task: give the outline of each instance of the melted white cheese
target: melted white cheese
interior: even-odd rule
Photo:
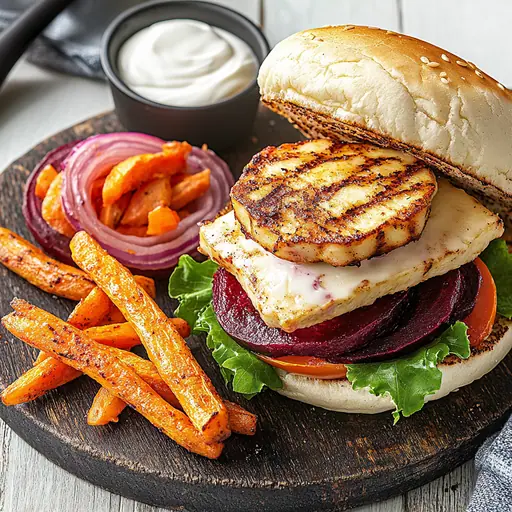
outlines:
[[[420,239],[385,255],[362,262],[359,267],[333,267],[324,263],[300,264],[280,259],[264,249],[254,241],[245,238],[232,212],[201,228],[200,234],[202,251],[219,264],[235,275],[266,323],[272,327],[278,327],[288,332],[315,324],[372,303],[380,297],[409,288],[427,279],[447,272],[475,259],[491,241],[503,234],[503,227],[500,219],[463,191],[454,187],[444,180],[440,180],[438,192],[432,203],[431,215]]]

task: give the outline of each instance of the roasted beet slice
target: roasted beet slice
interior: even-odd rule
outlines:
[[[351,353],[329,359],[338,363],[357,363],[378,361],[395,358],[431,341],[437,336],[449,325],[457,320],[462,320],[472,311],[480,284],[481,276],[476,266],[472,262],[459,269],[429,280],[413,288],[417,298],[415,307],[411,311],[409,320],[391,334],[374,340],[363,348]]]
[[[236,278],[221,268],[215,273],[213,281],[213,306],[220,324],[227,333],[246,347],[257,352],[277,357],[285,355],[307,355],[325,358],[333,358],[361,348],[371,341],[391,331],[398,323],[408,309],[409,301],[409,292],[401,292],[381,298],[373,304],[308,328],[301,329],[288,333],[280,329],[267,327]]]

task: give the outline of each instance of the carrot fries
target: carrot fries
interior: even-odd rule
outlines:
[[[36,181],[35,195],[42,200],[44,199],[49,189],[51,184],[57,176],[58,173],[52,165],[47,165],[39,174]]]
[[[138,375],[169,403],[175,407],[181,409],[181,407],[175,396],[159,374],[154,364],[150,361],[144,359],[135,354],[112,347],[108,347],[109,351],[123,362],[132,368]],[[87,422],[91,425],[104,425],[110,422],[117,422],[119,415],[127,404],[122,407],[118,398],[111,394],[109,399],[107,392],[102,387],[97,394],[90,409]],[[225,403],[228,411],[231,430],[235,433],[249,435],[253,435],[256,430],[256,416],[236,404],[226,401]]]
[[[64,236],[71,237],[74,235],[75,231],[66,217],[61,204],[61,193],[63,177],[63,173],[59,173],[51,183],[43,200],[41,208],[41,215],[48,225],[56,231]]]
[[[227,409],[210,380],[195,359],[187,345],[170,320],[138,284],[131,273],[111,256],[106,253],[90,235],[82,231],[73,236],[70,246],[74,261],[93,278],[133,326],[159,373],[174,393],[194,426],[210,441],[217,441],[225,438],[230,434]]]
[[[98,382],[112,393],[130,405],[149,420],[154,425],[179,444],[189,450],[210,458],[219,458],[224,444],[214,442],[209,445],[203,434],[196,430],[187,416],[170,405],[127,365],[122,362],[105,347],[89,339],[84,333],[46,312],[22,300],[16,299],[11,303],[15,311],[2,319],[3,326],[23,341],[48,353],[77,370],[83,372]]]
[[[94,282],[81,270],[61,263],[47,256],[39,249],[23,238],[5,228],[0,228],[0,263],[35,286],[48,293],[69,299],[78,301],[86,297],[95,286]]]

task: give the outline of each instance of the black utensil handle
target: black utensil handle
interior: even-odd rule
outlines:
[[[44,29],[64,8],[70,4],[73,0],[36,0],[34,4],[24,12],[9,26],[0,33],[0,85],[12,68],[30,44]]]

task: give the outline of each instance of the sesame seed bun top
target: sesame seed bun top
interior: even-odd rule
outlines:
[[[471,63],[447,51],[415,38],[375,28],[347,25],[306,30],[293,35],[278,44],[262,64],[258,79],[263,101],[267,106],[290,119],[308,138],[328,137],[349,140],[365,140],[410,152],[436,168],[503,216],[508,225],[512,226],[512,92]]]

